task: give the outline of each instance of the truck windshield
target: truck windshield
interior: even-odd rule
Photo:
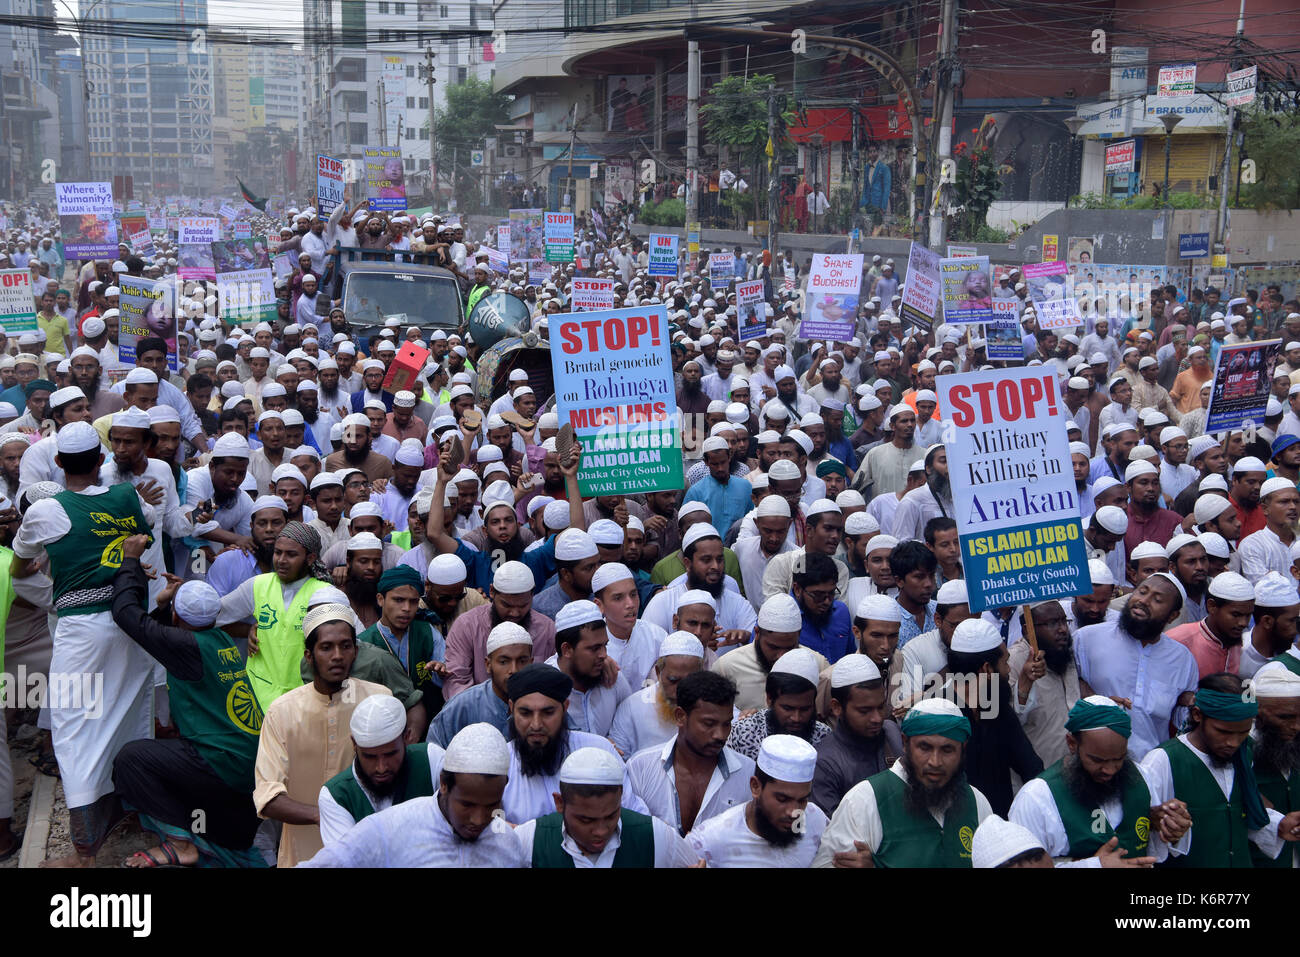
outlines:
[[[437,278],[402,272],[378,274],[355,272],[348,276],[344,306],[348,321],[358,325],[382,325],[386,318],[397,316],[403,325],[429,326],[451,330],[458,326],[462,318],[458,292],[454,280]]]

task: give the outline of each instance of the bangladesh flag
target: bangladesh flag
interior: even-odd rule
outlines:
[[[237,178],[242,198],[249,204],[260,211],[265,212],[266,206],[268,201],[268,197],[259,198],[243,184],[241,180]]]

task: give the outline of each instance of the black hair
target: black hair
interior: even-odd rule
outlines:
[[[796,570],[793,575],[793,583],[803,588],[820,584],[830,581],[838,581],[838,568],[833,558],[821,552],[805,553],[798,557],[802,560],[796,563]]]
[[[139,340],[136,345],[136,350],[137,360],[149,351],[158,351],[166,355],[168,350],[166,341],[160,337],[150,336]]]
[[[926,544],[932,546],[937,538],[938,534],[956,529],[957,525],[954,519],[944,516],[938,516],[926,522],[923,533]]]
[[[682,551],[683,555],[688,561],[693,559],[694,554],[696,550],[696,545],[700,542],[710,540],[716,537],[721,542],[721,537],[717,535],[710,535],[699,538],[687,545],[683,546]]]
[[[885,688],[885,679],[881,678],[838,687],[833,687],[831,691],[831,698],[840,703],[841,707],[846,707],[851,693],[854,689],[873,690],[880,690]]]
[[[97,447],[83,452],[71,453],[59,452],[57,456],[60,464],[66,474],[75,475],[87,475],[96,471],[103,448]]]
[[[1254,621],[1257,622],[1263,617],[1271,617],[1276,618],[1280,617],[1286,607],[1271,607],[1262,605],[1256,602],[1254,612]]]
[[[622,785],[573,784],[560,781],[559,786],[559,791],[562,798],[567,801],[573,798],[582,798],[597,797],[622,791]]]
[[[1198,690],[1211,690],[1234,695],[1242,693],[1244,686],[1242,679],[1238,675],[1227,672],[1219,672],[1207,675],[1200,679],[1197,686]]]
[[[678,683],[676,698],[677,706],[689,715],[700,702],[732,707],[738,694],[737,686],[732,679],[713,671],[703,670],[688,675]]]
[[[452,772],[445,770],[441,770],[439,778],[440,785],[444,787],[449,791],[455,787],[457,776],[457,772]],[[485,774],[480,776],[494,778],[503,776],[501,775],[491,775]]]
[[[237,356],[237,351],[235,347],[226,342],[216,347],[215,353],[219,361],[234,361]]]
[[[937,559],[931,550],[921,543],[914,540],[909,540],[900,543],[891,550],[889,557],[890,570],[895,578],[900,580],[913,571],[922,570],[932,574],[936,571],[938,564]]]
[[[970,675],[977,674],[986,663],[995,667],[1000,659],[1003,646],[999,645],[989,650],[982,652],[958,652],[949,650],[947,658],[947,669],[950,674],[959,675]]]
[[[1057,338],[1056,332],[1052,329],[1040,329],[1034,333],[1037,341],[1040,344],[1048,338]]]
[[[555,647],[558,656],[564,644],[568,644],[575,649],[581,640],[583,630],[594,628],[598,626],[604,627],[603,619],[556,631],[555,637]]]
[[[772,671],[768,674],[765,684],[765,692],[769,700],[773,701],[784,695],[795,695],[804,694],[810,691],[816,692],[816,686],[803,677],[789,672]]]
[[[998,866],[999,869],[1006,868],[1010,868],[1023,863],[1032,863],[1040,859],[1046,855],[1046,851],[1040,847],[1034,847],[1013,856]]]
[[[807,517],[806,522],[806,526],[815,528],[819,527],[826,516],[839,513],[829,511],[819,512]]]
[[[245,416],[239,412],[237,406],[227,409],[223,409],[219,417],[219,427],[227,422],[237,421],[242,422],[246,422]]]
[[[203,373],[197,373],[189,377],[186,383],[186,392],[192,395],[205,388],[212,388],[214,385],[213,380]]]

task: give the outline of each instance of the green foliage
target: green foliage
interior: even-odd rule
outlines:
[[[1117,200],[1093,193],[1072,196],[1067,204],[1070,208],[1093,209],[1137,209],[1148,210],[1164,208],[1163,197],[1146,194],[1139,194],[1124,200]],[[1213,195],[1184,192],[1170,192],[1170,206],[1175,209],[1204,209],[1217,207],[1217,200]]]
[[[772,75],[758,75],[747,77],[732,75],[709,88],[709,100],[700,110],[706,134],[711,141],[725,145],[747,157],[764,150],[768,139],[767,112],[767,92],[775,83]],[[793,114],[785,111],[783,102],[778,107],[776,146],[779,150],[786,140],[785,128],[793,119]]]
[[[1242,153],[1256,163],[1256,183],[1241,185],[1239,205],[1261,209],[1300,209],[1300,116],[1294,113],[1251,112],[1242,116],[1240,127],[1244,135]],[[1235,192],[1237,163],[1230,164],[1235,176],[1230,180]]]
[[[644,204],[638,212],[637,218],[640,223],[651,226],[678,227],[683,227],[685,223],[686,209],[684,200],[673,198],[667,198],[656,204],[652,202]]]
[[[957,175],[953,193],[954,204],[963,207],[962,211],[953,217],[952,238],[968,241],[976,240],[976,236],[985,226],[987,211],[1001,190],[1000,168],[993,158],[991,147],[979,141],[972,147],[964,141],[954,146],[953,153],[957,161]]]
[[[853,227],[855,216],[858,210],[852,186],[842,186],[834,189],[831,196],[829,209],[824,218],[826,232],[849,232]]]
[[[453,174],[460,210],[474,212],[480,205],[479,191],[481,176],[470,167],[470,151],[484,148],[486,138],[495,134],[495,125],[508,123],[511,97],[494,92],[491,82],[470,78],[463,83],[450,86],[446,89],[446,105],[436,111],[436,151],[441,180]],[[428,137],[427,121],[420,132]]]
[[[986,224],[981,224],[973,233],[962,238],[966,241],[980,243],[1005,243],[1010,242],[1015,233]]]

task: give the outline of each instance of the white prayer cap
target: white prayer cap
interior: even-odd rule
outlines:
[[[1269,572],[1254,585],[1254,597],[1258,606],[1271,609],[1282,608],[1300,603],[1300,595],[1297,591],[1295,581],[1276,572]]]
[[[729,452],[730,447],[728,440],[718,436],[711,436],[705,440],[700,450],[706,454],[710,452],[720,451]]]
[[[611,562],[600,565],[592,576],[591,587],[592,593],[597,595],[605,588],[611,585],[622,581],[634,579],[633,573],[625,564],[617,562]]]
[[[1232,507],[1231,501],[1224,496],[1213,494],[1203,494],[1196,499],[1193,512],[1195,522],[1199,525],[1214,519]]]
[[[539,429],[559,429],[559,423],[558,416],[554,411],[545,413],[538,418],[537,425]]]
[[[836,496],[834,500],[835,504],[842,509],[854,507],[864,507],[866,503],[861,494],[855,489],[845,489]]]
[[[348,553],[359,551],[376,550],[382,551],[383,545],[382,541],[375,535],[369,532],[362,532],[353,535],[348,541],[346,549]]]
[[[1164,554],[1166,558],[1172,560],[1179,550],[1191,544],[1198,544],[1196,536],[1184,533],[1180,533],[1171,538],[1164,548]]]
[[[1157,474],[1157,470],[1154,465],[1147,461],[1143,460],[1129,462],[1125,471],[1124,480],[1126,484],[1143,475],[1152,474]]]
[[[490,657],[498,648],[514,645],[527,645],[531,647],[533,643],[532,636],[525,628],[514,622],[502,622],[491,629],[487,638],[485,656]]]
[[[784,653],[772,666],[771,673],[788,673],[802,678],[815,688],[818,684],[820,672],[815,652],[803,647],[795,647]]]
[[[711,537],[722,538],[717,529],[707,522],[700,522],[689,527],[682,538],[682,549],[685,550],[701,539]]]
[[[863,510],[849,515],[845,521],[844,534],[855,536],[863,534],[873,535],[879,531],[879,523],[874,517]]]
[[[803,474],[797,465],[793,462],[787,459],[778,459],[768,470],[769,481],[799,479]]]
[[[1290,671],[1284,663],[1279,661],[1270,661],[1262,666],[1251,679],[1251,686],[1256,698],[1300,698],[1300,676]]]
[[[485,721],[465,726],[449,743],[443,758],[442,769],[452,773],[472,773],[499,776],[509,775],[510,753],[505,739],[497,728]]]
[[[504,594],[522,594],[532,592],[535,586],[535,580],[532,570],[526,565],[518,561],[506,561],[494,573],[492,585],[493,589]]]
[[[380,747],[402,737],[406,726],[406,711],[401,702],[391,694],[375,694],[367,697],[357,704],[350,720],[350,732],[356,746],[362,748]]]
[[[98,433],[89,423],[82,421],[76,421],[67,424],[57,432],[56,444],[58,453],[73,454],[90,451],[101,447],[102,443]]]
[[[1227,482],[1223,475],[1216,473],[1211,473],[1199,481],[1199,491],[1203,493],[1207,491],[1218,490],[1226,493],[1228,490]]]
[[[1184,430],[1177,426],[1166,426],[1160,433],[1159,441],[1162,446],[1177,438],[1187,438],[1186,434]]]
[[[544,495],[537,495],[530,499],[527,504],[526,509],[527,516],[530,520],[537,511],[556,501],[552,497]]]
[[[1094,517],[1101,527],[1112,534],[1121,535],[1126,533],[1128,525],[1127,515],[1121,508],[1107,505],[1097,510]]]
[[[366,516],[383,518],[382,510],[377,502],[367,500],[359,502],[352,506],[349,516],[353,519]]]
[[[214,624],[221,607],[221,599],[215,588],[204,581],[192,580],[182,584],[175,594],[173,603],[176,613],[186,624],[199,629],[209,628]]]
[[[599,519],[591,524],[589,531],[591,539],[599,546],[621,546],[624,541],[624,530],[615,522],[608,519]]]
[[[1150,579],[1161,579],[1171,583],[1180,596],[1181,601],[1184,605],[1188,602],[1188,597],[1185,588],[1175,575],[1166,571],[1162,571],[1151,574]]]
[[[427,569],[426,578],[429,584],[445,586],[452,586],[464,583],[468,577],[468,572],[463,560],[454,554],[441,554],[434,558],[429,564]]]
[[[885,534],[881,534],[872,538],[868,544],[868,554],[882,549],[891,550],[895,548],[899,544],[899,540],[894,536]]]
[[[989,651],[1003,644],[1003,640],[997,628],[982,618],[966,619],[956,626],[950,645],[950,651],[977,654]]]
[[[1224,571],[1212,577],[1208,589],[1208,593],[1217,599],[1230,602],[1253,602],[1255,598],[1255,590],[1249,581],[1241,575],[1230,571]]]
[[[287,505],[284,500],[280,496],[271,494],[261,494],[254,502],[249,514],[253,514],[268,508],[280,511],[287,514]]]
[[[424,448],[418,439],[406,439],[401,444],[394,458],[395,463],[400,465],[422,467],[424,463]]]
[[[414,393],[407,390],[400,390],[393,396],[393,404],[395,407],[408,408],[414,408],[416,403],[416,397]]]
[[[1006,820],[995,814],[991,814],[980,823],[975,832],[972,843],[972,868],[993,869],[1024,853],[1035,849],[1043,850],[1042,843],[1026,828],[1016,823]]]
[[[162,404],[151,407],[148,412],[151,425],[174,423],[180,423],[179,415],[175,409],[168,405]]]
[[[581,600],[568,602],[560,609],[555,618],[555,627],[558,632],[596,622],[603,622],[603,615],[597,605],[589,600]]]
[[[761,473],[751,473],[747,476],[753,489],[757,491],[769,489],[770,483],[768,474],[759,472]],[[629,516],[629,520],[633,517],[634,516]]]
[[[290,463],[286,463],[276,467],[273,471],[271,476],[273,485],[286,478],[295,480],[301,483],[305,490],[308,486],[308,482],[303,472],[297,467]]]
[[[658,657],[662,658],[674,655],[683,655],[702,659],[704,655],[703,645],[696,636],[684,631],[673,631],[661,639],[658,651]]]
[[[261,393],[261,397],[264,402],[268,398],[274,397],[287,396],[287,391],[282,383],[275,382],[268,382],[262,388]],[[369,420],[367,419],[365,424],[369,425]],[[345,421],[344,424],[350,424]],[[360,415],[359,412],[354,414]]]
[[[1238,460],[1236,464],[1230,469],[1230,474],[1234,477],[1241,473],[1258,472],[1266,472],[1267,469],[1264,463],[1256,457],[1251,456],[1247,456]]]
[[[937,605],[956,605],[969,603],[968,590],[964,579],[952,579],[945,582],[938,590],[935,598]]]
[[[597,555],[597,547],[590,534],[580,529],[568,528],[558,536],[555,543],[555,557],[557,561],[580,561]]]
[[[1217,533],[1211,532],[1203,532],[1197,536],[1198,542],[1205,548],[1207,555],[1225,560],[1230,559],[1231,551],[1225,538]]]
[[[570,510],[568,501],[553,501],[546,505],[543,511],[543,522],[546,528],[551,531],[557,531],[567,528],[570,523]]]
[[[229,432],[218,437],[214,445],[212,453],[212,458],[220,458],[231,457],[249,459],[251,452],[247,440],[236,432]]]
[[[310,490],[314,492],[321,488],[332,486],[337,486],[341,487],[343,483],[340,477],[337,473],[324,471],[317,474],[310,484]]]
[[[688,589],[678,596],[675,610],[679,611],[683,608],[695,604],[705,604],[717,612],[717,601],[710,593],[701,589]]]
[[[792,595],[783,593],[771,596],[762,602],[757,618],[757,627],[769,631],[781,633],[799,633],[802,628],[802,614],[798,604]]]
[[[791,514],[788,502],[780,496],[773,494],[765,497],[761,500],[755,511],[755,518],[772,517],[790,518]]]
[[[572,752],[563,762],[559,774],[559,781],[563,784],[609,786],[622,786],[625,772],[622,760],[615,754],[602,748],[588,746]]]
[[[806,455],[811,455],[813,448],[813,441],[807,434],[798,429],[793,429],[786,433],[786,438],[793,439],[803,450]]]
[[[774,734],[767,737],[762,741],[756,763],[758,768],[777,781],[800,783],[812,781],[817,759],[817,751],[809,742],[797,736],[785,734]],[[788,651],[781,660],[793,653]]]
[[[356,628],[356,618],[349,605],[336,601],[328,601],[314,606],[309,603],[309,609],[303,619],[302,626],[302,633],[306,638],[322,625],[331,622],[342,622]],[[324,590],[320,588],[312,597],[317,598]]]
[[[1165,547],[1153,541],[1147,540],[1140,543],[1129,553],[1127,557],[1129,561],[1138,561],[1142,559],[1155,557],[1166,558],[1166,551]]]
[[[868,655],[853,653],[844,656],[833,666],[831,676],[831,685],[833,689],[854,685],[859,683],[879,680],[881,676],[879,669]]]
[[[476,455],[476,459],[479,464],[486,464],[494,462],[502,462],[504,457],[502,451],[498,446],[492,445],[487,445],[477,450]],[[418,441],[416,440],[407,440],[410,441]]]
[[[748,406],[743,403],[733,402],[726,407],[726,416],[728,421],[735,424],[741,424],[747,422],[750,414]],[[735,386],[735,382],[733,382],[733,389]]]
[[[468,468],[463,467],[451,478],[451,484],[457,485],[463,482],[472,481],[476,483],[480,482],[478,475]]]
[[[85,398],[85,394],[80,388],[73,386],[69,386],[52,392],[49,398],[49,404],[51,408],[57,408],[70,402]],[[149,426],[142,426],[146,428]]]
[[[806,517],[810,518],[815,515],[829,512],[833,512],[837,514],[841,513],[839,506],[829,499],[823,498],[815,501],[809,506],[806,512]]]
[[[1262,484],[1259,497],[1261,501],[1270,495],[1280,492],[1296,489],[1296,484],[1291,480],[1280,476],[1276,476],[1268,479]]]
[[[855,617],[860,619],[891,622],[902,622],[904,613],[899,603],[889,596],[880,594],[874,594],[863,597],[855,610]]]
[[[125,385],[153,384],[157,384],[159,380],[156,374],[152,370],[142,367],[136,367],[130,371],[124,380]]]
[[[1071,455],[1077,454],[1082,455],[1086,458],[1091,458],[1091,453],[1088,445],[1083,442],[1070,442],[1069,449]]]

